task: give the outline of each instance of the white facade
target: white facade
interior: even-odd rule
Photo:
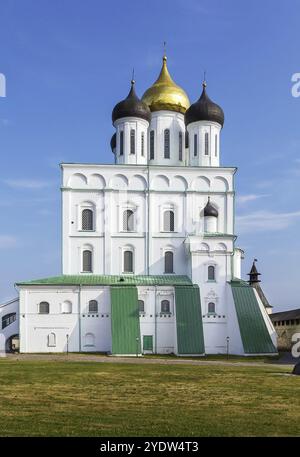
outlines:
[[[175,285],[177,276],[187,276],[200,290],[205,353],[220,353],[245,354],[230,282],[234,278],[240,278],[243,251],[235,247],[234,218],[234,183],[235,167],[220,167],[220,140],[221,124],[209,120],[192,122],[187,127],[189,142],[186,142],[185,118],[181,111],[162,109],[151,113],[150,123],[142,118],[131,116],[116,118],[114,125],[116,130],[115,165],[87,164],[62,164],[62,275],[77,277],[77,285],[57,284],[20,284],[20,352],[112,352],[112,313],[110,287],[103,285],[80,285],[80,278],[86,276],[156,276],[173,275]],[[137,285],[138,298],[143,304],[139,319],[142,352],[168,353],[178,354],[175,287],[161,285],[153,286]],[[264,308],[260,303],[260,308],[269,333],[274,340],[275,332]],[[214,215],[204,216],[204,209],[209,199],[215,210]],[[145,338],[151,339],[151,350],[144,345]]]

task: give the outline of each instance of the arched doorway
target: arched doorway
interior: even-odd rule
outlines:
[[[6,352],[18,352],[19,350],[19,336],[20,335],[16,334],[11,336],[6,340],[5,348]]]

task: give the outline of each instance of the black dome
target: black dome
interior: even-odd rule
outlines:
[[[111,149],[113,152],[116,148],[116,133],[114,133],[112,137],[110,143]]]
[[[214,217],[218,217],[218,211],[210,202],[210,197],[208,197],[208,201],[204,209],[204,217],[208,217],[210,216]]]
[[[143,102],[139,99],[135,92],[134,85],[134,81],[131,81],[131,88],[127,98],[118,103],[114,108],[112,114],[112,121],[113,123],[118,119],[125,117],[134,117],[141,118],[149,122],[151,118],[151,112],[148,106]]]
[[[185,124],[188,125],[193,122],[202,121],[211,121],[219,123],[223,128],[224,120],[224,113],[221,107],[212,101],[208,96],[206,92],[206,84],[204,81],[203,86],[203,90],[201,95],[199,99],[189,107],[185,113]]]

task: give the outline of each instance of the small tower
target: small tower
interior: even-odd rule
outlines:
[[[259,278],[260,275],[261,277],[261,273],[258,272],[256,266],[257,259],[254,259],[250,273],[248,273],[249,277],[249,283],[257,292],[268,314],[272,314],[272,307],[269,303],[259,283],[261,282]]]
[[[212,205],[210,201],[210,197],[208,197],[208,200],[206,205],[204,209],[204,231],[207,233],[216,233],[218,230],[217,226],[218,216],[218,210]]]
[[[135,81],[131,80],[131,88],[128,96],[114,107],[112,114],[112,120],[113,124],[116,129],[116,141],[114,141],[112,137],[111,146],[112,150],[115,155],[115,163],[120,164],[147,164],[147,135],[149,124],[151,117],[151,113],[147,105],[138,98],[135,91]]]
[[[202,83],[203,88],[202,93],[199,99],[186,110],[185,117],[185,122],[189,136],[189,166],[220,166],[220,132],[224,124],[224,113],[221,107],[212,101],[208,96],[206,90],[206,81]]]

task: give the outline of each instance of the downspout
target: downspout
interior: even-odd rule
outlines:
[[[147,222],[146,227],[147,233],[146,233],[147,253],[147,274],[149,277],[150,273],[150,173],[149,160],[148,158],[147,165],[147,177],[148,181],[147,198]]]
[[[155,322],[155,352],[153,353],[157,354],[157,286],[155,286],[155,308],[154,312]]]

